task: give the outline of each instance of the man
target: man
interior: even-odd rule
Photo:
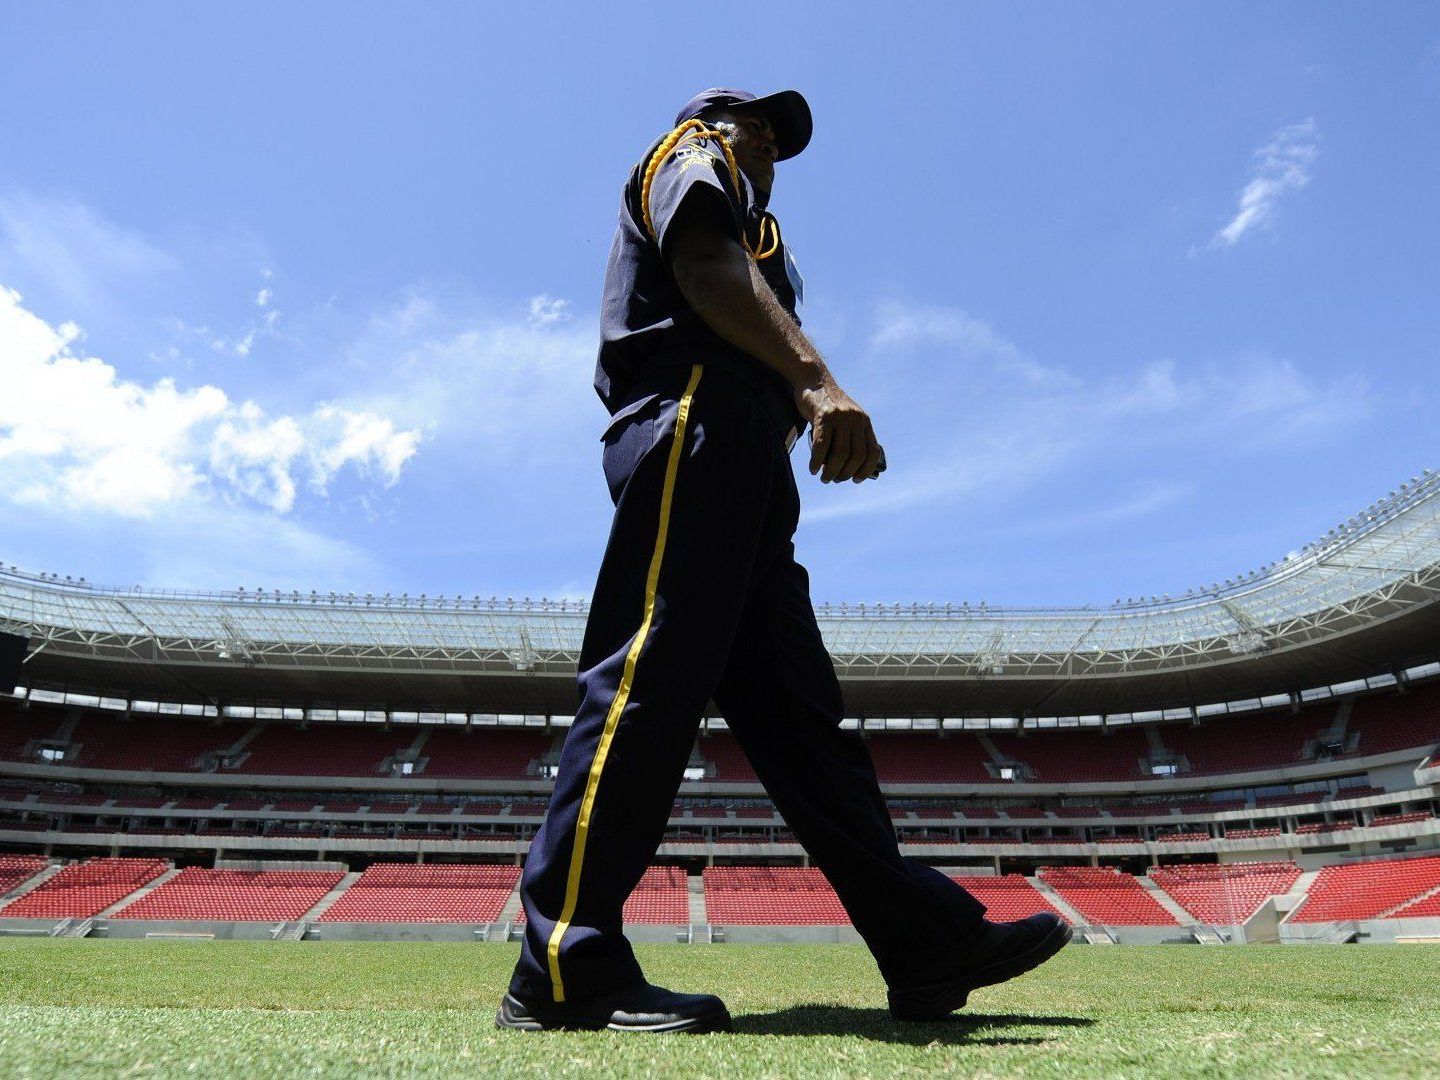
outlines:
[[[811,427],[810,471],[824,482],[863,482],[885,463],[868,414],[842,391],[798,323],[804,283],[768,205],[776,163],[802,152],[811,135],[810,107],[795,90],[760,98],[740,90],[711,89],[691,100],[628,177],[607,270],[595,388],[613,417],[602,435],[604,471],[616,512],[592,601],[578,666],[580,703],[563,748],[555,792],[527,859],[521,889],[527,922],[521,955],[496,1024],[531,1030],[560,1027],[697,1032],[729,1029],[730,1016],[719,997],[672,992],[647,984],[621,929],[622,906],[658,848],[705,707],[713,699],[787,823],[834,887],[888,982],[891,1012],[899,1019],[935,1019],[964,1004],[969,990],[1012,977],[1043,962],[1070,939],[1069,927],[1051,915],[1002,925],[983,921],[984,907],[947,877],[902,855],[860,735],[843,731],[840,687],[814,617],[806,572],[793,553],[800,504],[788,453],[800,430]]]

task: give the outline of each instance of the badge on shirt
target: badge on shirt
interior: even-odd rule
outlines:
[[[798,313],[803,301],[804,282],[795,260],[792,247],[787,240],[784,246],[784,258],[786,274],[796,299],[795,304]]]

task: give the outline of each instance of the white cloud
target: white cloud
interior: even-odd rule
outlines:
[[[922,345],[948,348],[947,358],[968,362],[983,362],[1013,373],[1034,384],[1068,384],[1073,380],[1063,370],[1039,364],[993,329],[989,324],[961,309],[951,307],[919,305],[891,301],[880,304],[876,314],[876,328],[870,339],[871,350],[888,350]]]
[[[72,310],[94,310],[105,303],[113,289],[165,281],[179,270],[178,260],[139,235],[112,223],[88,206],[74,201],[39,199],[14,193],[0,196],[0,281],[26,280],[52,291]]]
[[[392,308],[375,314],[349,350],[350,399],[403,425],[420,426],[436,438],[463,442],[466,460],[486,466],[543,472],[591,445],[601,429],[604,411],[591,388],[597,333],[594,323],[521,321],[490,311],[466,297],[444,297],[417,292]]]
[[[881,306],[869,369],[885,373],[864,391],[848,386],[871,413],[890,466],[882,478],[859,485],[820,486],[806,495],[805,523],[953,505],[964,500],[973,506],[1020,498],[1042,484],[1074,476],[1078,490],[1093,487],[1097,475],[1122,478],[1143,491],[1089,524],[1156,513],[1187,483],[1200,462],[1207,468],[1226,455],[1271,455],[1291,452],[1342,432],[1370,411],[1369,387],[1360,378],[1316,379],[1290,360],[1257,352],[1218,362],[1185,365],[1169,358],[1141,364],[1105,380],[1087,379],[1031,361],[1021,366],[1010,359],[1025,354],[992,328],[962,311],[920,307],[911,315],[894,302]],[[796,468],[808,468],[808,447],[796,449]],[[931,333],[932,327],[956,327],[954,334]]]
[[[549,297],[546,293],[531,298],[528,305],[530,326],[545,327],[571,319],[569,300]]]
[[[1314,118],[1280,128],[1253,156],[1250,180],[1240,193],[1234,215],[1211,239],[1210,247],[1230,247],[1256,229],[1268,227],[1272,224],[1277,204],[1284,194],[1304,187],[1310,180],[1311,168],[1319,154],[1319,136]]]
[[[256,306],[263,308],[267,307],[270,303],[273,295],[272,290],[267,286],[260,289],[255,296],[255,302]]]
[[[183,389],[168,377],[147,386],[121,377],[115,366],[80,350],[84,335],[72,324],[53,327],[23,307],[18,293],[0,285],[0,445],[0,491],[14,503],[53,508],[83,509],[143,518],[182,502],[211,496],[250,501],[280,514],[294,507],[297,473],[318,493],[347,465],[388,485],[395,483],[404,463],[415,453],[420,434],[398,430],[388,418],[327,402],[305,416],[268,417],[254,401],[236,402],[213,384]]]

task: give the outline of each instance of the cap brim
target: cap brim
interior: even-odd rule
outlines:
[[[775,133],[778,153],[777,160],[784,160],[795,157],[805,149],[811,139],[813,131],[813,118],[807,101],[797,90],[785,90],[746,102],[729,105],[724,107],[735,111],[763,109]]]

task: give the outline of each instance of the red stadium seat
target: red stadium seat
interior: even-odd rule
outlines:
[[[1289,892],[1300,875],[1300,869],[1292,862],[1259,862],[1249,863],[1182,865],[1153,867],[1148,876],[1186,910],[1202,922],[1214,925],[1237,925],[1246,921],[1267,898]]]
[[[175,877],[117,911],[112,919],[154,919],[246,921],[285,921],[299,919],[345,877],[339,871],[252,871],[187,867]]]
[[[87,918],[95,915],[169,870],[170,864],[163,859],[145,858],[96,858],[68,866],[33,890],[0,908],[0,917],[59,918]]]
[[[1042,867],[1038,876],[1083,916],[1095,924],[1106,925],[1177,925],[1175,918],[1130,875],[1114,869],[1099,867]]]
[[[378,863],[369,867],[318,919],[322,922],[490,922],[496,920],[519,879],[521,869],[515,866],[410,864]]]

